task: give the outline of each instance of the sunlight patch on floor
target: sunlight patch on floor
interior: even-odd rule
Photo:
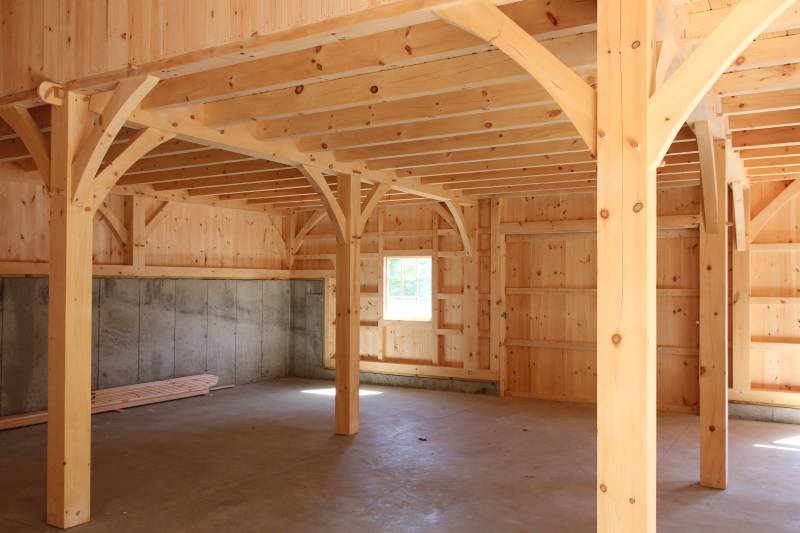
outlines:
[[[301,390],[302,393],[319,395],[326,396],[335,397],[336,393],[336,388],[325,388],[323,389],[313,389]],[[368,396],[384,394],[382,393],[384,392],[371,390],[359,389],[359,396]]]

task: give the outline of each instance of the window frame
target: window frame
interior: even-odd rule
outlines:
[[[433,324],[434,303],[433,283],[434,269],[434,259],[432,254],[396,255],[389,253],[383,256],[382,278],[383,292],[381,315],[383,321],[389,323],[424,324]],[[389,262],[393,259],[405,260],[414,259],[425,259],[430,261],[431,269],[430,292],[429,300],[430,310],[430,316],[426,318],[387,318],[387,312],[389,299],[391,298],[389,288]],[[415,301],[424,301],[424,298],[417,296]],[[402,265],[401,267],[401,293],[402,291]],[[419,275],[417,275],[417,283],[419,283]],[[417,295],[419,295],[419,286],[417,289]]]

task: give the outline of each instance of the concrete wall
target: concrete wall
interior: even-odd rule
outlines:
[[[322,281],[314,280],[293,280],[291,290],[291,336],[289,376],[319,379],[334,379],[334,371],[323,367],[324,343],[324,285]],[[361,382],[368,384],[408,387],[474,393],[497,394],[497,383],[450,379],[426,378],[369,373],[361,372]]]
[[[93,284],[92,388],[105,388],[207,372],[219,375],[221,384],[245,383],[288,374],[290,343],[290,281],[272,281],[96,279]],[[46,405],[48,283],[46,278],[0,278],[0,416],[45,409]]]

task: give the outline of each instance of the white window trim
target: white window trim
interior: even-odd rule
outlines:
[[[426,318],[387,318],[387,304],[390,297],[388,283],[389,279],[388,270],[389,260],[394,259],[428,259],[431,263],[431,277],[435,276],[433,256],[431,254],[409,255],[393,255],[389,253],[383,256],[382,276],[383,290],[382,315],[383,321],[391,323],[428,324],[433,323],[434,302],[433,287],[434,286],[433,279],[431,281],[431,289],[430,302],[431,316]]]

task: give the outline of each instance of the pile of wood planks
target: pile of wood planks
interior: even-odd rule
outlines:
[[[121,410],[126,408],[209,394],[210,390],[217,384],[219,377],[209,374],[203,374],[165,380],[98,390],[92,391],[91,406],[92,414]],[[47,410],[30,413],[0,417],[0,430],[15,428],[38,424],[46,423],[48,415]]]

